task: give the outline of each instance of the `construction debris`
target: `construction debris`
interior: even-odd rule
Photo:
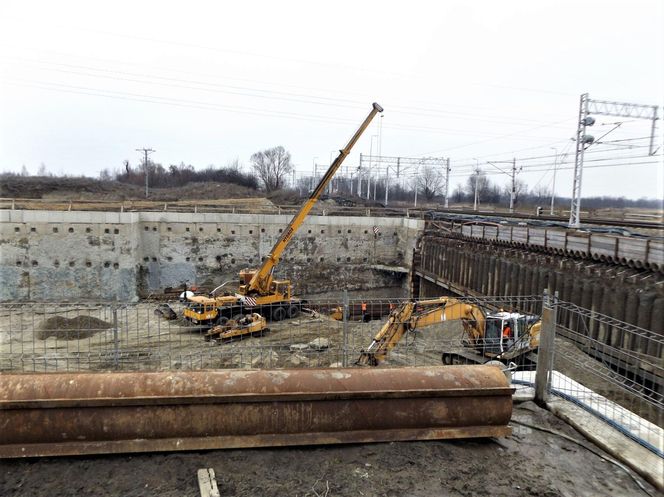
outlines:
[[[197,473],[198,477],[199,488],[201,497],[221,497],[217,485],[214,470],[211,468],[206,468],[204,469],[199,469]]]

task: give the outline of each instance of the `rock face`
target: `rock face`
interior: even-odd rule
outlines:
[[[291,352],[300,352],[305,350],[309,348],[308,344],[297,343],[295,344],[290,344],[289,348]]]
[[[329,341],[327,338],[319,337],[310,342],[309,342],[308,346],[312,349],[317,351],[321,351],[325,350],[329,348]]]

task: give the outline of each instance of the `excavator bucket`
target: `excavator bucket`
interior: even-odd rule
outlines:
[[[5,458],[275,446],[376,442],[384,441],[507,436],[512,408],[512,390],[500,368],[485,366],[375,369],[224,370],[189,372],[3,374],[0,388],[0,456]]]

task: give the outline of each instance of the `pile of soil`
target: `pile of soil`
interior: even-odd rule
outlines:
[[[2,178],[0,185],[0,197],[7,197],[28,199],[69,200],[120,201],[127,200],[146,200],[144,187],[112,181],[103,181],[85,177],[32,177],[8,176]],[[261,192],[234,183],[200,182],[173,188],[150,188],[150,195],[148,200],[157,201],[197,200],[258,197],[262,196]]]
[[[101,331],[111,328],[111,324],[100,319],[85,315],[81,315],[70,319],[60,316],[56,316],[49,318],[42,322],[37,330],[36,335],[38,339],[44,340],[50,337],[55,337],[56,339],[73,340],[88,338]]]

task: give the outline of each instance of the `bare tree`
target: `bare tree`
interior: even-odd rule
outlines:
[[[455,202],[459,203],[463,201],[465,196],[464,195],[464,191],[463,187],[461,183],[458,183],[453,193],[453,198]]]
[[[491,202],[496,197],[496,193],[499,198],[499,191],[487,176],[485,172],[480,171],[478,177],[475,173],[467,178],[466,190],[468,197],[472,200],[475,194],[475,183],[477,178],[478,201],[482,202]]]
[[[420,189],[426,200],[432,200],[439,192],[443,183],[442,173],[434,167],[425,165],[416,177],[416,188]]]
[[[293,169],[291,161],[291,155],[282,146],[278,146],[255,153],[251,157],[251,164],[255,171],[264,185],[265,189],[268,193],[282,188],[285,184],[287,178]]]
[[[542,198],[549,198],[551,195],[551,190],[548,185],[539,184],[534,187],[531,192],[531,197],[535,197],[538,201]]]

